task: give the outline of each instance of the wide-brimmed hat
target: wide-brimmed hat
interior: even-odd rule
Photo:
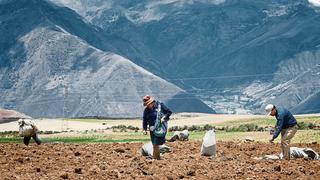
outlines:
[[[271,113],[271,112],[275,106],[273,104],[269,104],[265,107],[266,114],[268,117]]]
[[[143,97],[143,105],[146,106],[147,106],[155,101],[153,97],[149,95],[147,95]]]

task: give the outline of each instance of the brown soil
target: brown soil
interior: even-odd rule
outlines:
[[[189,142],[179,142],[165,143],[171,148],[171,152],[163,155],[161,160],[154,160],[140,155],[140,149],[143,144],[139,143],[90,144],[45,144],[38,146],[35,143],[28,146],[21,144],[0,144],[0,179],[180,179],[184,178],[189,179],[296,179],[318,179],[320,176],[320,161],[301,159],[287,161],[255,160],[251,157],[257,157],[269,154],[276,154],[280,151],[278,143],[274,145],[258,142],[218,142],[217,151],[217,157],[213,158],[200,156],[201,141],[191,141]],[[309,147],[319,152],[320,148],[320,144],[294,144],[294,146],[303,147]]]

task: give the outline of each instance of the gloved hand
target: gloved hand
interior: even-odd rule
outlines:
[[[161,123],[165,122],[165,117],[162,117],[160,121],[161,121]]]
[[[269,142],[273,144],[274,143],[274,139],[270,139]]]
[[[147,131],[145,130],[143,130],[143,134],[146,135],[147,135]]]

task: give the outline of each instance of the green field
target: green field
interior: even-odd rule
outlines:
[[[117,132],[111,134],[95,133],[83,134],[79,134],[76,136],[58,136],[54,134],[49,136],[46,136],[41,138],[43,142],[53,142],[76,143],[102,143],[125,142],[144,142],[149,141],[149,135],[143,135],[139,132]],[[216,141],[220,141],[244,140],[247,136],[251,137],[257,141],[267,142],[271,137],[268,132],[229,132],[217,131],[216,134]],[[315,142],[320,143],[320,130],[299,130],[291,142],[296,143],[308,143]],[[22,142],[22,138],[18,137],[6,137],[2,136],[0,139],[0,143],[17,143]],[[205,132],[190,132],[190,140],[202,140],[203,136],[204,136]],[[172,136],[172,133],[167,133],[167,140]],[[280,138],[279,136],[275,142],[279,142]]]
[[[230,121],[219,124],[219,126],[237,126],[247,124],[255,124],[259,126],[274,126],[276,122],[276,120],[277,119],[269,117],[271,118],[266,118],[248,119],[244,119],[240,121],[239,120],[235,121]],[[298,116],[296,118],[298,122],[311,123],[320,125],[320,117],[318,116],[302,117]]]
[[[41,134],[39,135],[43,142],[53,142],[76,143],[102,143],[125,142],[144,142],[149,141],[149,135],[145,136],[140,132],[135,132],[131,130],[123,130],[119,129],[114,131],[102,132],[92,131],[68,133],[46,134]],[[254,140],[259,141],[267,142],[271,137],[270,133],[266,131],[259,132],[261,131],[242,132],[235,130],[237,131],[216,131],[216,140],[219,141],[244,140],[248,136],[253,138]],[[275,124],[275,119],[271,118],[262,118],[258,119],[248,119],[233,121],[224,122],[212,126],[221,127],[237,127],[245,125],[253,125],[261,127],[273,127]],[[309,129],[307,125],[305,128],[301,128],[294,137],[292,141],[294,143],[308,143],[315,142],[320,143],[320,129]],[[7,134],[3,133],[0,136],[0,143],[22,143],[22,138],[17,136],[17,134],[11,133]],[[297,119],[300,124],[303,123],[306,125],[310,124],[320,127],[320,117],[302,117],[298,116]],[[206,131],[190,131],[189,140],[202,140],[202,139]],[[67,119],[71,121],[90,122],[95,123],[107,122],[109,120],[89,119]],[[167,140],[172,136],[172,132],[167,133]],[[279,136],[275,142],[279,142],[280,138]],[[116,121],[115,119],[110,121]]]

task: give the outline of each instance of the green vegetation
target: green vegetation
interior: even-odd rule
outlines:
[[[191,131],[206,131],[214,128],[214,126],[207,124],[203,126],[199,125],[185,126],[187,125],[183,126],[173,126],[169,128],[169,132],[180,131],[186,130]]]
[[[267,142],[271,136],[269,133],[270,127],[274,127],[276,121],[272,118],[262,118],[258,119],[249,119],[225,122],[215,125],[211,124],[186,126],[171,126],[167,135],[167,140],[171,137],[174,131],[180,131],[188,128],[190,134],[189,139],[192,140],[202,140],[203,137],[206,131],[214,127],[216,131],[216,136],[217,140],[227,141],[232,140],[242,140],[249,136],[253,138],[257,141],[262,141]],[[149,135],[146,136],[141,133],[141,129],[138,127],[122,125],[118,125],[100,130],[87,131],[77,132],[61,133],[53,131],[48,131],[40,132],[40,137],[44,143],[54,142],[75,143],[102,143],[125,142],[145,142],[150,140]],[[299,142],[308,143],[315,142],[320,143],[320,117],[303,117],[297,116],[299,129],[292,142],[295,143],[301,143]],[[6,132],[0,132],[0,143],[22,143],[22,138],[18,136],[18,131],[8,131]],[[107,122],[99,119],[67,119],[71,121],[94,122]],[[275,141],[279,143],[280,137]]]
[[[231,121],[225,122],[221,124],[218,125],[223,126],[238,126],[246,124],[256,124],[260,126],[274,126],[276,122],[276,119],[271,117],[267,117],[265,118],[247,119]],[[320,118],[319,116],[315,116],[305,117],[297,116],[296,118],[298,122],[311,123],[320,125]]]
[[[70,143],[102,143],[125,142],[145,142],[150,141],[149,135],[144,135],[140,132],[116,132],[118,133],[107,134],[103,134],[99,133],[99,134],[94,133],[90,134],[79,134],[76,136],[56,136],[52,135],[48,136],[42,135],[45,137],[40,137],[44,143],[49,143],[49,142],[53,143],[57,142]],[[216,131],[216,140],[219,141],[243,140],[249,136],[253,138],[257,141],[261,141],[266,142],[272,137],[268,132],[234,132]],[[315,142],[320,143],[320,130],[299,130],[291,142],[296,143],[308,143]],[[0,143],[22,143],[22,138],[15,136],[16,137],[0,136]],[[206,131],[194,131],[190,133],[189,139],[192,140],[202,140],[202,139]],[[167,135],[167,140],[171,137],[173,133],[169,132]],[[280,138],[279,136],[275,142],[279,142]]]
[[[124,142],[144,142],[149,141],[149,138],[148,137],[142,138],[127,138],[123,139],[103,138],[98,138],[94,136],[86,136],[84,137],[55,137],[41,138],[42,142],[45,143],[105,143]],[[8,138],[4,137],[0,137],[0,143],[23,143],[23,138],[21,137],[12,137]],[[30,141],[33,142],[33,139]]]
[[[253,123],[243,123],[245,124],[240,124],[223,126],[219,125],[220,126],[214,126],[207,124],[203,126],[199,125],[186,126],[173,126],[169,128],[169,132],[187,130],[192,132],[193,131],[206,131],[213,128],[217,131],[236,132],[242,132],[265,131],[269,131],[272,129],[274,129],[274,124],[272,127],[271,125],[269,126],[265,125],[263,126]],[[320,129],[320,125],[319,124],[311,123],[299,122],[298,125],[298,129],[301,130],[315,129],[319,130]]]

